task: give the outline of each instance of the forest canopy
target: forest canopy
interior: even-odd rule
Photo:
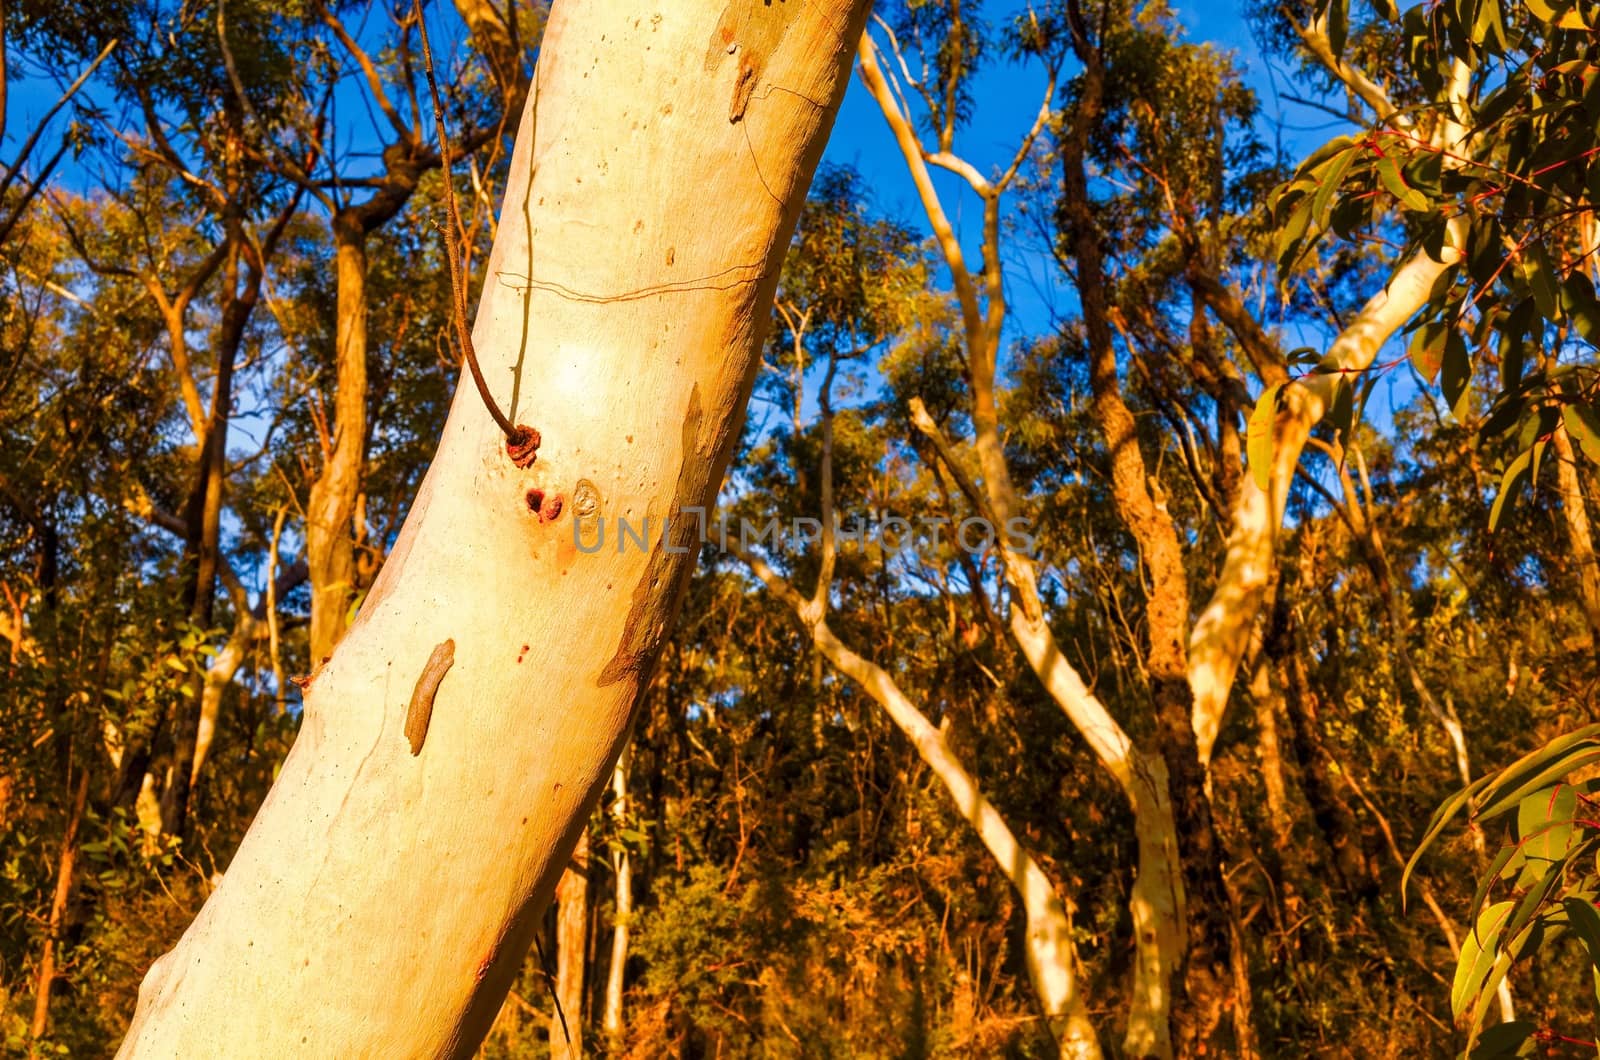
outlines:
[[[260,1055],[244,1027],[338,1028],[374,1055],[593,1056],[1584,1056],[1600,1048],[1600,573],[1588,507],[1600,458],[1600,7],[1586,0],[1173,5],[1169,0],[827,0],[801,7],[683,1],[657,13],[605,0],[0,2],[0,1040],[17,1055],[161,1055],[177,1041]],[[323,987],[300,999],[274,959]]]

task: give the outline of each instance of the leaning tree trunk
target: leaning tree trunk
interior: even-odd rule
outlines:
[[[219,887],[178,945],[147,974],[122,1056],[470,1056],[499,1008],[624,739],[691,564],[696,523],[682,511],[711,503],[737,436],[782,256],[841,97],[866,0],[787,4],[684,0],[669,5],[563,0],[554,8],[520,132],[474,337],[490,388],[504,408],[543,434],[537,463],[520,471],[471,385],[459,389],[440,447],[394,550],[354,625],[306,690],[303,730]],[[573,542],[577,515],[591,540],[598,521],[651,519],[651,547],[581,553]]]
[[[313,667],[329,656],[346,630],[349,607],[355,591],[355,571],[353,522],[366,447],[367,361],[367,230],[354,211],[346,210],[336,215],[332,226],[336,249],[336,376],[335,395],[322,472],[311,488],[307,509],[306,550],[311,586],[309,642]]]
[[[579,1060],[583,1055],[583,1009],[588,936],[589,840],[587,830],[581,834],[571,862],[556,886],[556,981],[554,993],[555,1003],[550,1022],[550,1052],[553,1060]]]
[[[621,1054],[624,1038],[624,998],[626,962],[629,948],[630,922],[633,908],[631,856],[626,846],[618,842],[611,855],[615,879],[615,899],[612,937],[604,1004],[603,1026],[611,1052]],[[628,814],[627,795],[631,752],[625,747],[613,771],[612,786],[614,797],[611,812],[619,831],[627,827]]]

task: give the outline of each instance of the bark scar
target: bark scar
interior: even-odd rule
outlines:
[[[729,124],[737,123],[742,120],[755,87],[757,70],[748,52],[741,60],[738,78],[735,83],[729,111]]]
[[[420,753],[428,731],[437,689],[454,662],[455,643],[453,639],[447,639],[434,649],[417,681],[407,711],[404,734],[409,742],[411,755],[415,756]]]

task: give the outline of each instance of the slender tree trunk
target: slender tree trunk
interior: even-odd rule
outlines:
[[[79,833],[86,805],[89,775],[87,770],[81,769],[58,860],[55,889],[36,975],[35,1002],[29,1036],[35,1041],[43,1037],[48,1029],[51,994],[57,972],[57,950],[64,921],[75,884],[77,855],[79,850]]]
[[[586,829],[581,835],[571,861],[556,887],[557,914],[555,940],[556,962],[555,998],[559,1005],[559,1011],[552,1010],[549,1027],[551,1054],[554,1060],[580,1060],[584,1053],[582,1035],[587,944],[589,872],[589,835]]]
[[[323,470],[310,491],[307,512],[306,552],[311,584],[310,650],[313,668],[329,657],[347,628],[350,606],[355,591],[354,516],[364,463],[367,431],[367,230],[360,217],[348,209],[334,216],[336,296],[336,379]]]
[[[1592,642],[1600,645],[1600,562],[1596,556],[1587,508],[1586,495],[1576,461],[1576,453],[1564,425],[1557,424],[1551,440],[1557,456],[1557,471],[1561,502],[1560,507],[1567,534],[1573,564],[1578,568],[1579,596]]]
[[[774,5],[688,0],[665,6],[561,0],[553,11],[520,132],[474,340],[494,399],[543,434],[537,464],[519,470],[471,384],[459,387],[440,447],[402,532],[356,622],[306,690],[303,729],[221,883],[177,947],[150,969],[122,1056],[222,1055],[469,1056],[494,1019],[621,746],[690,570],[695,509],[712,502],[739,431],[782,257],[840,99],[865,13],[865,0]],[[623,517],[652,519],[652,548],[579,552],[572,530]]]
[[[1091,412],[1109,450],[1112,492],[1119,517],[1138,543],[1151,588],[1146,595],[1146,656],[1159,755],[1166,767],[1188,912],[1182,927],[1186,935],[1179,1006],[1172,1011],[1183,1053],[1205,1053],[1228,1040],[1221,1027],[1228,1012],[1233,1022],[1232,1050],[1243,1057],[1255,1053],[1249,994],[1236,991],[1239,983],[1249,986],[1245,954],[1236,947],[1233,903],[1224,879],[1224,852],[1213,823],[1205,769],[1198,752],[1193,725],[1194,698],[1188,679],[1187,645],[1189,598],[1182,546],[1175,526],[1141,453],[1136,422],[1122,394],[1108,308],[1108,290],[1101,250],[1104,234],[1089,197],[1088,148],[1094,125],[1099,122],[1105,72],[1097,50],[1084,39],[1078,50],[1086,65],[1063,145],[1063,197],[1066,235],[1076,269],[1076,281],[1090,350]]]
[[[633,910],[631,857],[626,847],[620,846],[611,854],[615,879],[615,909],[604,1006],[603,1028],[613,1053],[620,1053],[624,1036],[624,1012],[625,970],[629,947],[630,922]],[[612,786],[614,797],[611,814],[619,827],[625,826],[627,819],[627,791],[632,754],[630,745],[621,755],[613,771]]]
[[[1255,709],[1257,734],[1257,749],[1268,814],[1268,822],[1274,838],[1281,848],[1287,850],[1292,840],[1292,820],[1289,814],[1278,721],[1283,698],[1274,681],[1270,661],[1263,652],[1257,659],[1250,687],[1251,700]]]
[[[838,670],[870,694],[912,742],[915,750],[950,794],[960,815],[971,825],[1020,896],[1026,920],[1025,955],[1029,975],[1063,1058],[1090,1060],[1101,1056],[1099,1042],[1088,1016],[1087,1004],[1077,985],[1075,949],[1070,918],[1050,879],[978,787],[976,781],[950,750],[942,732],[910,702],[887,672],[844,646],[823,620],[812,627],[813,638],[820,651]]]
[[[1128,1025],[1122,1048],[1128,1056],[1173,1056],[1171,1037],[1172,982],[1181,965],[1187,899],[1180,865],[1177,830],[1163,758],[1141,753],[1061,654],[1057,643],[1042,618],[1030,619],[1019,605],[1012,608],[1012,635],[1039,680],[1076,727],[1128,798],[1134,817],[1137,863],[1129,900],[1136,949]]]
[[[1335,387],[1350,373],[1368,368],[1385,342],[1425,303],[1434,283],[1458,257],[1466,238],[1463,224],[1453,220],[1441,264],[1419,250],[1397,268],[1382,291],[1374,295],[1330,346],[1323,363],[1342,371],[1316,372],[1285,385],[1274,427],[1269,491],[1261,489],[1254,474],[1245,476],[1227,542],[1223,567],[1211,596],[1191,630],[1188,649],[1189,680],[1194,696],[1193,720],[1201,762],[1208,766],[1235,678],[1261,610],[1271,575],[1278,529],[1281,525],[1294,470],[1311,430],[1332,404]],[[1257,323],[1223,291],[1209,301],[1243,344],[1258,349],[1258,360],[1272,358],[1277,350],[1259,350],[1270,343]]]
[[[216,583],[221,560],[220,550],[221,520],[226,479],[226,451],[233,397],[233,371],[259,294],[262,277],[260,268],[248,266],[242,287],[238,285],[237,261],[231,259],[224,273],[227,296],[217,337],[217,376],[213,384],[212,406],[202,450],[200,481],[194,492],[189,515],[190,541],[186,551],[193,555],[194,576],[188,592],[189,621],[197,627],[208,628],[213,620]],[[178,703],[173,726],[173,760],[169,780],[161,798],[162,829],[169,835],[182,835],[187,824],[196,746],[203,704],[204,681],[187,701]]]
[[[225,575],[236,598],[237,615],[233,632],[207,668],[203,680],[199,718],[190,770],[191,785],[197,782],[209,755],[220,716],[223,697],[252,647],[272,636],[275,602],[306,579],[306,566],[298,563],[281,572],[269,572],[271,582],[255,606],[246,608],[247,600],[232,575]]]

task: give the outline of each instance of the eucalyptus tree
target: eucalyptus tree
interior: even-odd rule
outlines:
[[[866,357],[881,361],[886,344],[916,343],[915,317],[929,270],[904,228],[867,216],[860,179],[848,171],[833,171],[821,180],[801,219],[795,249],[785,267],[775,305],[779,326],[772,346],[781,376],[769,381],[791,412],[786,441],[804,500],[815,504],[817,551],[787,577],[765,556],[741,544],[734,546],[759,579],[790,609],[820,655],[882,707],[944,786],[959,816],[971,826],[1016,889],[1024,911],[1026,968],[1061,1056],[1098,1057],[1101,1050],[1078,974],[1070,917],[1059,888],[981,787],[980,781],[925,710],[917,707],[893,675],[904,660],[874,661],[840,639],[827,617],[836,595],[842,521],[835,477],[836,393],[844,379]],[[807,364],[821,368],[815,432],[804,429]],[[947,547],[939,550],[941,564],[971,571],[972,556]],[[897,511],[894,518],[903,525],[895,552],[913,550],[910,521]],[[795,573],[815,578],[808,591],[795,588]],[[970,591],[981,595],[981,577],[968,573]],[[846,494],[860,498],[860,483]],[[850,520],[860,537],[858,514]],[[937,300],[929,307],[942,316]],[[772,559],[790,568],[794,561]]]
[[[648,549],[587,556],[571,538],[574,522],[648,513],[663,519],[710,500],[731,451],[783,251],[841,94],[865,5],[840,3],[797,11],[693,4],[650,13],[572,1],[554,10],[522,122],[472,345],[485,364],[480,387],[459,388],[440,450],[355,626],[308,682],[301,733],[222,881],[176,948],[148,972],[123,1056],[249,1049],[271,1056],[314,1040],[319,1051],[470,1054],[491,1023],[623,742],[672,618],[687,564],[687,521]],[[655,165],[626,166],[608,157],[624,140]],[[491,412],[507,407],[531,429],[506,432]],[[591,254],[534,257],[535,247],[593,247]]]
[[[82,209],[57,197],[54,211],[69,240],[93,272],[132,279],[144,288],[164,324],[174,386],[180,394],[190,436],[188,483],[176,497],[136,473],[128,497],[157,524],[185,541],[180,604],[190,625],[206,630],[213,622],[217,581],[226,564],[222,534],[232,417],[239,393],[241,360],[256,339],[254,318],[272,260],[301,200],[296,191],[250,164],[247,112],[282,116],[291,104],[283,90],[298,53],[271,10],[245,6],[235,12],[235,33],[249,41],[250,62],[224,70],[224,43],[212,24],[187,7],[119,7],[110,12],[73,5],[22,5],[16,28],[27,51],[44,64],[69,66],[111,48],[106,85],[89,84],[121,94],[137,104],[128,123],[100,108],[97,132],[111,169],[101,193],[126,212],[131,241],[111,252],[101,232],[85,225]],[[127,802],[139,788],[157,745],[170,743],[173,765],[160,787],[162,824],[168,832],[184,831],[203,697],[197,692],[169,716],[162,710],[127,741],[119,789]],[[207,353],[196,351],[196,312],[211,313]],[[200,216],[192,226],[169,226],[166,219],[179,204]],[[295,141],[282,146],[310,165],[318,150],[314,143]],[[172,501],[170,509],[149,504],[149,495]]]
[[[526,51],[536,43],[544,17],[539,7],[513,0],[497,24],[472,5],[466,11],[474,44],[483,49],[499,91],[485,93],[476,78],[450,70],[431,70],[432,55],[423,55],[426,13],[421,3],[384,11],[380,32],[364,22],[353,31],[346,21],[360,7],[312,0],[303,15],[320,42],[318,77],[308,84],[300,112],[311,125],[303,134],[332,146],[353,135],[376,138],[378,165],[368,161],[374,152],[331,149],[318,159],[325,169],[270,149],[257,155],[258,164],[277,170],[316,200],[328,217],[334,248],[332,267],[336,296],[333,377],[320,428],[320,461],[306,501],[306,550],[312,588],[310,650],[315,663],[328,656],[348,625],[360,592],[355,544],[368,528],[355,525],[372,426],[369,422],[369,241],[408,205],[428,172],[455,165],[488,143],[497,145],[518,117],[526,92]],[[428,78],[460,88],[450,96],[453,145],[440,142],[429,115],[442,101],[428,96]],[[373,128],[358,120],[338,121],[328,101],[349,90],[344,85],[354,83]]]

